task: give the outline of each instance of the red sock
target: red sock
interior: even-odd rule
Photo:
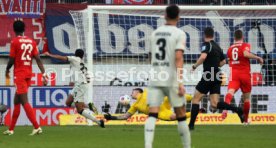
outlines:
[[[250,101],[245,101],[247,102],[244,102],[243,110],[245,119],[245,122],[248,122],[248,118],[250,107]]]
[[[23,106],[25,111],[28,118],[32,123],[35,129],[39,128],[39,126],[37,122],[32,108],[29,103],[25,103]]]
[[[14,106],[14,110],[13,111],[11,124],[9,130],[14,130],[17,120],[20,114],[20,104],[15,104]]]
[[[225,97],[225,102],[228,104],[230,104],[233,97],[232,95],[233,94],[227,93]]]

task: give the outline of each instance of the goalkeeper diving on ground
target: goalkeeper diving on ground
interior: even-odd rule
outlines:
[[[147,91],[145,88],[144,90],[140,88],[136,88],[132,90],[132,92],[131,97],[135,100],[136,100],[125,114],[117,116],[112,116],[112,115],[108,113],[104,115],[105,119],[110,120],[125,120],[129,118],[133,115],[138,111],[139,113],[143,113],[147,115],[149,114],[149,107],[147,103]],[[160,107],[160,111],[158,115],[158,119],[164,120],[167,121],[172,121],[176,120],[176,116],[172,109],[171,105],[170,105],[168,97],[164,97],[163,103],[162,103]],[[186,94],[185,97],[188,102],[190,102],[192,99],[192,95],[188,94]],[[207,111],[203,108],[201,108],[199,112],[203,113]],[[186,115],[187,118],[190,118],[191,114],[190,112],[187,112]]]

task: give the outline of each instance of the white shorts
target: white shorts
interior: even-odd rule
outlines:
[[[71,95],[73,96],[74,100],[74,102],[85,102],[85,98],[88,88],[87,84],[75,84],[74,88],[72,90]]]
[[[180,97],[178,94],[178,87],[149,87],[148,90],[148,105],[151,107],[155,107],[160,106],[163,101],[165,96],[168,96],[170,103],[172,106],[173,107],[181,107],[186,104],[185,103],[186,101],[184,96]]]

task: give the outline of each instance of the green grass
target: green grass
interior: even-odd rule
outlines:
[[[105,129],[102,129],[96,126],[91,127],[85,126],[67,126],[61,127],[57,126],[51,127],[43,127],[43,134],[34,137],[28,136],[32,129],[31,127],[25,126],[23,127],[16,127],[15,134],[12,136],[8,136],[0,135],[0,148],[143,148],[143,126],[109,126]],[[276,148],[276,126],[251,126],[244,127],[246,126],[196,126],[196,130],[192,132],[192,147],[195,148]],[[157,126],[155,134],[154,148],[181,148],[181,143],[177,131],[176,126]],[[0,127],[1,132],[5,130],[5,127]]]

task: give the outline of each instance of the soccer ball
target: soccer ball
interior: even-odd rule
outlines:
[[[0,104],[0,113],[5,113],[7,110],[7,106],[2,104]]]
[[[122,105],[128,105],[130,103],[131,97],[128,95],[124,95],[119,98],[119,103]]]

